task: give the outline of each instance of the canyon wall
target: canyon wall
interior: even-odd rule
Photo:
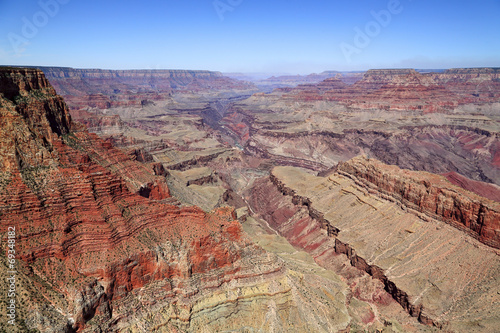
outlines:
[[[402,203],[407,207],[415,210],[428,216],[450,224],[470,234],[484,243],[500,250],[500,204],[486,199],[472,193],[465,191],[461,188],[451,184],[441,177],[428,173],[417,172],[401,169],[395,166],[385,165],[375,160],[371,160],[361,157],[337,165],[337,172],[347,176],[364,186],[370,191],[377,191]]]
[[[160,101],[169,100],[175,91],[195,92],[214,90],[251,90],[255,87],[249,83],[228,78],[217,72],[198,70],[115,70],[93,69],[80,69],[60,67],[37,67],[42,70],[57,92],[66,99],[71,109],[79,109],[89,106],[103,109],[120,106],[142,106]]]
[[[338,101],[350,108],[365,110],[376,109],[395,111],[418,111],[424,113],[445,113],[449,112],[458,106],[474,103],[490,103],[499,102],[500,94],[500,85],[498,69],[492,68],[475,68],[471,69],[451,69],[441,73],[420,73],[412,69],[380,69],[370,70],[365,73],[362,79],[349,86],[320,87],[332,79],[327,79],[322,82],[314,84],[299,85],[294,88],[288,88],[281,90],[287,93],[287,98],[299,101],[322,100]]]
[[[351,285],[355,295],[360,295],[384,312],[384,296],[376,287],[365,284],[339,262],[338,255],[346,256],[352,266],[366,273],[382,284],[382,288],[406,311],[423,323],[444,331],[494,331],[499,322],[498,311],[492,310],[500,299],[497,292],[500,264],[496,240],[498,233],[498,204],[454,186],[440,176],[401,170],[360,156],[341,165],[338,170],[325,177],[319,177],[294,167],[275,167],[269,178],[258,181],[247,195],[251,207],[292,244],[309,252],[322,267],[335,267]],[[487,222],[491,232],[482,237],[462,227],[457,228],[450,218],[461,214]],[[443,206],[430,214],[412,204],[413,198],[424,197],[420,205]],[[368,185],[360,179],[370,178],[370,173],[379,185]],[[390,195],[383,189],[392,185]],[[443,191],[435,197],[426,195]],[[264,200],[266,194],[271,196],[269,200]],[[476,204],[484,209],[476,210]]]
[[[170,196],[169,189],[157,163],[151,162],[139,163],[136,155],[127,155],[72,121],[65,103],[49,84],[40,70],[0,68],[0,162],[0,232],[1,238],[0,275],[4,281],[8,273],[6,255],[8,229],[13,226],[16,232],[17,316],[15,327],[1,321],[1,329],[16,332],[35,330],[43,332],[151,331],[167,332],[180,331],[197,332],[204,330],[220,331],[251,327],[269,330],[279,327],[284,330],[340,331],[348,327],[350,320],[345,309],[346,298],[342,293],[342,283],[323,281],[331,294],[337,294],[338,300],[323,306],[323,313],[339,313],[334,318],[317,320],[326,324],[322,327],[308,321],[316,309],[308,306],[305,295],[316,287],[302,279],[275,256],[254,245],[244,234],[232,208],[226,207],[206,212],[195,206],[179,207]],[[0,312],[7,313],[6,301],[0,304]]]

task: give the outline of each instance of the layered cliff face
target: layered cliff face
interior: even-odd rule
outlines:
[[[498,204],[454,186],[440,176],[403,170],[364,158],[356,158],[341,165],[337,171],[326,177],[319,177],[300,169],[291,167],[275,167],[269,177],[256,181],[246,195],[253,210],[293,244],[311,254],[316,262],[339,272],[349,284],[354,296],[368,302],[382,315],[388,311],[385,291],[405,310],[421,322],[444,331],[461,332],[469,331],[494,332],[500,321],[496,305],[499,300],[498,290],[500,263],[495,241],[499,233]],[[466,223],[467,218],[472,224],[479,220],[489,230],[483,237],[462,227],[456,229],[456,224]],[[339,257],[349,260],[350,265],[373,277],[370,285],[362,276],[348,270]],[[455,221],[459,217],[463,218],[461,222]],[[269,194],[271,199],[265,200]]]
[[[500,142],[498,134],[471,128],[452,126],[413,126],[398,129],[372,130],[364,129],[343,130],[339,128],[339,132],[334,128],[326,129],[315,132],[296,132],[285,129],[269,130],[262,129],[255,131],[246,148],[252,154],[284,161],[289,160],[288,165],[300,166],[314,170],[321,171],[334,166],[341,161],[345,161],[355,156],[363,153],[389,164],[393,164],[407,169],[427,171],[437,173],[457,172],[471,179],[500,185],[500,167],[498,163]],[[356,126],[376,126],[379,124],[360,123]],[[284,127],[277,122],[275,128]],[[303,161],[300,163],[290,164],[294,161]]]
[[[41,71],[2,69],[0,75],[7,92],[19,89],[19,94],[11,99],[2,99],[1,153],[2,159],[1,230],[4,234],[9,226],[16,228],[16,256],[19,260],[20,271],[26,275],[26,279],[46,281],[38,292],[61,306],[62,314],[54,313],[55,308],[43,311],[44,302],[35,302],[27,305],[24,319],[28,326],[44,330],[52,325],[82,330],[96,313],[111,319],[112,299],[123,297],[130,291],[158,279],[171,278],[209,270],[211,266],[204,261],[191,245],[202,239],[208,247],[219,247],[220,257],[213,262],[213,269],[231,265],[239,256],[239,227],[230,221],[234,218],[228,210],[207,214],[196,208],[183,209],[151,200],[168,198],[168,188],[163,180],[119,151],[84,130],[72,128],[67,106],[48,84]],[[172,264],[158,259],[157,246],[171,241],[184,248],[186,259]],[[132,192],[148,181],[152,182],[157,195],[149,200]],[[216,231],[222,233],[218,241],[211,241],[209,234]],[[96,292],[100,295],[85,295],[89,291]],[[37,320],[36,316],[42,316],[46,321]],[[228,230],[227,238],[222,230]]]
[[[486,199],[472,193],[465,191],[461,188],[451,184],[440,176],[430,174],[399,169],[398,167],[385,165],[375,160],[370,160],[363,157],[359,157],[348,162],[340,163],[337,167],[338,172],[352,178],[370,190],[378,191],[419,212],[452,225],[470,234],[484,243],[495,248],[500,248],[500,204]]]
[[[455,68],[453,69],[449,69],[442,73],[430,74],[436,80],[440,82],[449,83],[454,82],[456,83],[472,81],[472,82],[491,81],[500,79],[500,68]]]
[[[449,112],[458,106],[473,103],[487,103],[498,102],[500,86],[498,70],[493,68],[484,68],[482,69],[462,69],[448,70],[443,73],[419,73],[412,69],[381,69],[367,71],[361,79],[351,86],[343,86],[332,87],[326,93],[323,91],[329,79],[316,84],[300,85],[295,88],[286,89],[289,98],[299,101],[324,100],[333,100],[341,102],[350,108],[364,110],[377,109],[393,111],[417,111],[425,113],[444,112]]]
[[[323,171],[362,153],[402,168],[440,173],[455,172],[472,180],[500,185],[499,144],[499,130],[498,99],[478,97],[466,89],[455,88],[437,77],[449,73],[420,73],[414,70],[400,70],[371,70],[365,73],[363,79],[352,85],[347,85],[334,78],[315,84],[300,85],[296,87],[277,89],[273,93],[256,95],[235,104],[231,117],[224,118],[226,130],[239,140],[246,152],[255,156],[272,159],[276,164],[300,166],[317,171]],[[474,79],[474,75],[482,77],[483,82],[495,83],[495,70],[465,70],[457,71],[469,75],[460,80],[468,82]],[[491,86],[491,94],[500,93],[500,87]]]
[[[491,102],[494,101],[498,102],[500,98],[500,70],[497,68],[468,68],[460,69],[451,69],[439,74],[430,74],[437,82],[446,85],[447,89],[457,94],[469,99]]]
[[[250,243],[243,234],[232,208],[220,208],[209,213],[195,207],[180,208],[169,203],[169,191],[163,177],[153,175],[153,164],[141,164],[79,126],[72,123],[66,106],[39,70],[2,68],[0,72],[1,89],[0,152],[2,166],[0,189],[0,226],[2,254],[6,248],[8,227],[16,227],[17,325],[8,327],[2,320],[2,328],[13,332],[37,329],[43,332],[72,332],[119,331],[129,329],[133,331],[170,331],[230,330],[245,326],[258,327],[267,330],[277,327],[290,331],[298,327],[308,331],[314,328],[307,321],[313,310],[303,306],[299,300],[314,286],[295,277],[282,261]],[[342,283],[325,281],[331,294],[339,293],[339,301],[325,307],[325,313],[340,311],[336,319],[329,319],[324,331],[346,329],[350,318],[342,313],[345,302]],[[1,279],[7,278],[6,255],[1,255]],[[2,302],[2,312],[6,313],[6,303]]]
[[[459,105],[461,101],[455,94],[449,91],[443,86],[438,84],[431,78],[412,70],[407,74],[398,73],[397,75],[378,75],[379,80],[373,80],[375,82],[382,83],[373,91],[369,91],[359,96],[352,102],[346,103],[350,107],[364,109],[380,109],[392,111],[401,110],[418,110],[424,113],[435,112],[443,112]],[[372,81],[372,75],[365,77],[359,83],[358,87],[365,85]],[[387,83],[383,84],[384,80],[390,79]]]
[[[89,106],[104,109],[122,106],[141,106],[158,101],[169,100],[174,92],[197,92],[215,90],[251,90],[255,87],[251,84],[225,77],[219,72],[187,70],[113,70],[91,69],[80,69],[57,67],[40,67],[57,92],[66,99],[71,109],[79,109]]]
[[[236,154],[227,148],[201,151],[180,151],[156,145],[149,151],[144,147],[125,153],[71,120],[67,107],[38,69],[1,69],[0,74],[1,90],[7,92],[0,100],[0,153],[2,168],[0,175],[0,230],[2,251],[6,250],[8,226],[16,226],[16,236],[18,324],[13,328],[2,323],[1,329],[21,332],[36,329],[42,332],[150,331],[167,332],[213,332],[242,330],[297,332],[341,332],[353,329],[376,330],[391,326],[397,330],[426,331],[423,327],[410,317],[377,285],[365,278],[359,279],[374,292],[360,293],[332,270],[320,267],[304,252],[295,250],[284,238],[268,235],[259,222],[243,213],[239,216],[251,238],[243,231],[234,209],[221,206],[218,197],[204,206],[219,207],[211,211],[181,204],[171,194],[186,193],[195,201],[196,197],[213,193],[203,188],[208,182],[212,188],[226,186],[216,174],[205,168],[193,168],[203,163],[212,163],[217,171],[229,166],[247,167],[243,160],[232,160]],[[187,125],[186,118],[170,118],[162,116],[153,121],[173,122],[180,128]],[[6,255],[0,255],[0,278],[7,278]],[[222,198],[236,197],[231,201],[244,205],[244,200],[223,188]],[[375,297],[383,310],[380,315],[366,297]],[[190,191],[167,187],[175,180]],[[114,126],[122,126],[117,118],[111,116],[108,121]],[[1,302],[0,309],[5,314],[7,303]],[[155,129],[148,123],[143,123],[144,128]],[[185,139],[186,133],[179,133],[179,138]],[[95,122],[96,127],[108,125]]]
[[[54,86],[60,95],[87,95],[90,93],[112,93],[115,89],[138,88],[167,92],[179,88],[186,87],[195,80],[202,80],[206,82],[219,80],[223,78],[222,74],[217,72],[203,71],[173,70],[114,70],[92,69],[81,69],[50,67],[40,67],[48,79]],[[225,80],[226,84],[234,83],[239,81]]]
[[[175,92],[169,99],[141,100],[140,105],[100,105],[113,95],[121,102],[122,89],[150,89],[152,83],[170,90],[166,70],[156,83],[144,72],[83,71],[78,73],[61,70],[55,79],[95,80],[85,89],[103,90],[112,95],[86,95],[82,103],[96,102],[99,110],[76,110],[73,114],[104,140],[71,120],[67,107],[39,70],[3,69],[1,73],[0,221],[3,249],[8,225],[16,224],[21,300],[26,305],[19,315],[26,327],[47,331],[203,331],[236,330],[246,326],[256,330],[309,331],[373,330],[425,331],[414,317],[431,327],[460,331],[497,327],[497,317],[485,308],[496,305],[499,234],[498,204],[459,189],[435,174],[406,172],[363,157],[334,166],[362,153],[402,167],[439,173],[457,172],[473,179],[499,183],[500,146],[494,110],[473,126],[455,125],[456,119],[477,120],[461,113],[452,115],[417,114],[412,109],[393,116],[399,105],[419,105],[422,92],[443,100],[443,81],[411,71],[372,71],[365,79],[375,85],[366,92],[345,84],[340,77],[239,101]],[[480,194],[485,192],[495,195],[494,187],[450,173],[448,179]],[[348,95],[352,102],[361,95],[376,108],[389,101],[392,109],[355,109],[341,101]],[[215,79],[205,73],[185,85],[194,91]],[[266,178],[273,165],[294,165],[330,175],[321,178],[293,168],[276,168]],[[251,208],[239,217],[245,232],[227,203]],[[174,75],[179,84],[189,81],[189,72]],[[142,92],[127,101],[139,101]],[[292,248],[288,242],[313,256]]]
[[[61,97],[55,95],[55,91],[50,84],[41,71],[37,71],[22,69],[3,69],[0,83],[2,87],[2,107],[9,109],[14,109],[18,114],[22,115],[25,121],[32,127],[36,134],[49,143],[53,141],[54,134],[59,135],[67,134],[70,129],[71,118],[69,114],[68,110]],[[50,112],[53,109],[62,109],[63,112],[55,113]]]
[[[387,84],[391,82],[395,77],[400,76],[415,75],[417,72],[413,69],[371,69],[366,72],[363,77],[360,81],[356,82],[355,87],[362,90],[373,90],[378,89]]]

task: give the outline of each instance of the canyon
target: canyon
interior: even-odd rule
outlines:
[[[465,207],[470,208],[475,196],[449,184],[440,176],[397,169],[363,157],[358,157],[340,165],[338,170],[325,177],[318,177],[295,167],[275,167],[267,179],[263,179],[248,194],[253,209],[292,244],[307,251],[324,267],[340,266],[336,263],[338,254],[347,255],[351,265],[365,272],[381,283],[383,287],[403,308],[422,322],[446,331],[495,331],[496,320],[489,321],[484,318],[498,318],[495,308],[499,300],[498,289],[499,257],[493,240],[483,238],[474,231],[473,237],[468,237],[467,221],[457,222],[454,218],[457,214],[447,211],[451,207],[464,213],[465,220],[468,212],[475,220],[480,220],[481,212],[466,211]],[[498,224],[499,202],[482,200],[491,210],[483,216],[489,223]],[[415,202],[422,192],[417,183],[429,190],[430,194],[440,192],[438,196]],[[446,205],[460,192],[460,200],[471,200],[462,206]],[[366,293],[364,286],[350,277],[355,293]],[[272,199],[266,201],[260,200],[262,192],[269,193]],[[401,184],[405,190],[386,189]],[[431,205],[441,206],[435,211]],[[371,302],[378,302],[378,298],[372,298]],[[480,244],[477,239],[489,246]],[[407,199],[401,200],[400,194]]]
[[[8,227],[15,224],[18,279],[19,331],[62,332],[126,331],[193,332],[248,331],[283,332],[494,332],[500,323],[500,200],[500,71],[494,68],[456,69],[434,72],[398,68],[350,73],[329,71],[314,75],[273,77],[266,80],[243,81],[210,71],[166,70],[109,70],[50,67],[30,68],[0,67],[0,164],[0,229],[2,248],[5,252]],[[7,277],[6,257],[2,251],[0,275]]]
[[[289,269],[286,263],[256,246],[244,235],[233,208],[222,207],[206,212],[195,206],[179,207],[172,198],[164,177],[155,175],[153,163],[142,164],[72,121],[66,106],[39,70],[27,69],[1,69],[2,87],[10,87],[2,99],[2,163],[1,220],[2,234],[11,226],[15,226],[17,238],[16,247],[18,279],[18,331],[29,330],[79,332],[138,330],[189,331],[234,329],[253,322],[265,329],[272,327],[315,329],[307,319],[318,309],[301,305],[302,293],[315,290],[315,286],[295,276],[301,273]],[[319,306],[329,313],[339,313],[323,325],[326,330],[344,330],[349,324],[343,290],[344,286],[340,279],[320,279],[328,295],[338,295],[338,300]],[[2,267],[6,267],[6,256],[2,255]],[[145,196],[144,186],[149,186],[150,192]],[[237,322],[232,318],[234,313],[239,313]],[[297,318],[290,323],[283,318]],[[2,312],[6,311],[6,303],[2,303]],[[8,271],[2,268],[2,279]]]

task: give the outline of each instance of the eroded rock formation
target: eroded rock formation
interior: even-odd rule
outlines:
[[[500,250],[500,203],[488,200],[449,183],[443,177],[431,174],[399,169],[398,167],[385,165],[375,160],[371,160],[360,157],[338,165],[337,172],[352,178],[370,191],[377,191],[402,203],[407,207],[415,210],[428,216],[450,224],[470,234],[484,243]]]
[[[175,91],[205,91],[209,89],[227,90],[232,89],[239,89],[243,90],[254,88],[251,84],[225,77],[219,72],[188,70],[114,70],[92,69],[80,69],[57,67],[40,67],[57,92],[65,98],[72,109],[77,109],[89,106],[104,109],[120,106],[145,106],[156,101],[168,100]]]
[[[492,233],[498,235],[498,212],[498,204],[451,185],[441,176],[406,171],[364,158],[356,158],[341,165],[338,172],[326,177],[319,177],[293,167],[275,167],[269,178],[260,179],[247,194],[251,207],[276,230],[293,244],[307,251],[324,267],[331,267],[340,272],[351,284],[354,293],[367,299],[383,313],[384,309],[384,290],[410,314],[424,323],[446,331],[463,331],[474,330],[477,326],[479,331],[494,331],[499,322],[498,312],[491,310],[500,299],[497,292],[500,263],[495,242],[480,238],[485,245],[478,242],[475,236],[463,228],[455,228],[446,213],[440,215],[414,206],[412,198],[442,191],[437,197],[419,201],[420,205],[438,205],[446,196],[458,203],[442,209],[437,208],[437,212],[460,210],[467,217],[467,210],[472,214],[474,203],[492,210],[488,214]],[[370,287],[339,263],[338,254],[347,256],[350,264],[381,282],[382,286]],[[263,200],[264,196],[271,193],[271,200]],[[384,189],[391,185],[390,194]],[[367,178],[372,181],[363,182]]]
[[[2,68],[0,72],[1,90],[6,92],[1,99],[0,153],[2,165],[0,195],[0,227],[2,251],[6,248],[8,226],[15,227],[18,288],[18,331],[33,329],[52,332],[75,331],[83,332],[132,330],[153,331],[198,331],[203,328],[218,331],[253,325],[267,329],[278,326],[288,330],[297,327],[310,330],[307,311],[295,301],[299,288],[311,286],[290,276],[282,261],[267,254],[243,236],[240,224],[231,208],[221,208],[207,213],[196,207],[180,208],[169,203],[169,193],[162,176],[156,176],[157,165],[143,164],[72,122],[66,106],[39,70]],[[349,316],[343,315],[328,322],[329,331],[345,329],[349,323]],[[0,276],[6,277],[6,257],[2,254]],[[274,318],[267,316],[269,304],[273,304]],[[231,319],[232,313],[239,313],[239,321]],[[342,302],[335,307],[342,312]],[[292,322],[280,318],[297,318]],[[330,284],[334,289],[342,285]],[[6,303],[1,304],[3,314]]]
[[[323,100],[339,101],[350,108],[365,110],[377,109],[392,111],[419,111],[424,113],[449,112],[458,106],[473,103],[485,103],[498,102],[500,86],[498,70],[493,68],[480,68],[476,69],[456,69],[448,70],[443,73],[420,73],[412,69],[379,69],[367,71],[362,78],[351,86],[341,85],[340,79],[334,86],[330,78],[315,84],[300,85],[294,88],[288,88],[280,90],[288,94],[288,98],[300,101]]]

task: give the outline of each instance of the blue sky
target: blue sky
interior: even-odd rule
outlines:
[[[258,72],[304,74],[326,70],[365,70],[371,68],[435,68],[500,66],[500,0],[469,1],[429,0],[357,0],[353,1],[317,0],[312,1],[294,0],[142,0],[0,0],[0,65],[67,66],[81,68],[135,69],[204,69],[228,72]]]

